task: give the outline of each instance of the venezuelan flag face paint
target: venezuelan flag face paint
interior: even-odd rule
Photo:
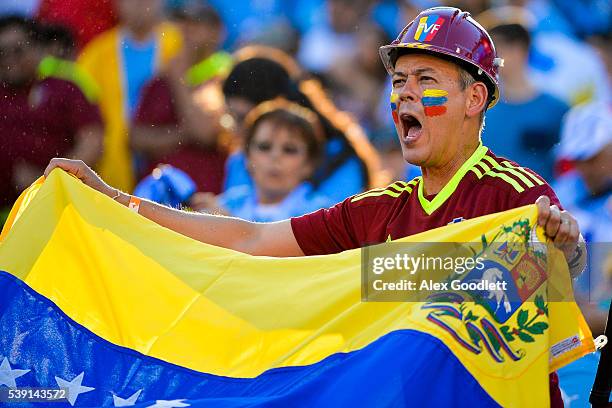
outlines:
[[[395,124],[399,123],[398,111],[399,105],[399,95],[395,93],[391,93],[390,98],[390,103],[393,120]]]
[[[425,89],[423,93],[421,100],[424,107],[425,115],[428,116],[436,116],[444,114],[446,112],[446,108],[444,105],[447,101],[448,92],[443,90],[433,89]]]

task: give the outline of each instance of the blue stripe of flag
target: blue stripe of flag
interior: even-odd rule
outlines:
[[[15,379],[18,387],[57,387],[55,376],[70,381],[83,372],[82,385],[96,389],[78,395],[75,406],[113,406],[113,394],[125,399],[142,389],[135,403],[137,407],[150,405],[157,400],[183,400],[192,407],[333,407],[451,407],[495,407],[499,406],[482,388],[448,348],[439,340],[425,333],[412,330],[402,330],[389,333],[360,350],[334,354],[315,364],[271,369],[255,378],[232,378],[199,372],[172,364],[108,342],[69,318],[57,306],[12,275],[0,271],[0,362],[6,356],[13,369],[31,370]],[[24,406],[39,407],[38,403]]]

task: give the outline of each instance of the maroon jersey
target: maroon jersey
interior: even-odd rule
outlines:
[[[54,78],[46,78],[31,85],[18,88],[13,88],[6,84],[0,82],[0,206],[12,203],[17,196],[17,192],[13,186],[13,167],[17,162],[22,161],[39,167],[41,172],[53,157],[65,156],[74,146],[80,130],[86,126],[97,125],[102,126],[102,120],[97,106],[91,104],[77,86],[68,81]]]
[[[457,222],[534,203],[539,196],[546,195],[555,204],[561,208],[558,198],[550,186],[534,172],[502,157],[497,157],[486,147],[480,146],[439,193],[433,196],[424,195],[422,178],[418,177],[409,182],[396,182],[385,188],[377,189],[350,197],[332,207],[291,219],[292,230],[304,254],[309,255],[328,254],[393,240]],[[550,377],[551,407],[563,407],[557,376],[554,372]]]
[[[150,173],[158,164],[169,164],[186,172],[194,181],[199,191],[205,191],[217,194],[221,192],[224,175],[224,168],[227,154],[223,149],[211,147],[203,147],[193,143],[178,144],[172,151],[147,163],[139,177],[143,177]],[[141,99],[136,111],[135,124],[142,126],[178,126],[179,122],[173,95],[169,83],[162,77],[157,77],[150,81],[143,89]]]
[[[532,171],[504,158],[495,156],[487,147],[480,146],[436,196],[424,196],[422,178],[418,177],[409,182],[396,182],[385,188],[373,190],[350,197],[332,207],[291,219],[292,228],[298,244],[306,255],[328,254],[397,239],[463,220],[503,211],[533,203],[542,195],[548,196],[553,204],[560,206],[558,199],[551,188],[542,178]]]

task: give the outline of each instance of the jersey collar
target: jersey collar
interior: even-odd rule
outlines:
[[[437,195],[431,201],[425,198],[423,190],[423,180],[421,176],[418,186],[418,199],[424,211],[429,215],[430,215],[440,207],[453,194],[460,182],[467,172],[485,156],[488,150],[488,148],[480,144],[473,154],[469,157]]]

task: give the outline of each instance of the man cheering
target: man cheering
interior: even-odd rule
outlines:
[[[498,69],[501,64],[489,35],[469,14],[456,8],[440,7],[422,11],[390,45],[381,47],[380,52],[384,64],[393,79],[391,106],[401,147],[405,160],[421,167],[423,176],[406,183],[397,181],[386,188],[369,191],[349,198],[331,208],[276,223],[253,223],[234,218],[184,212],[132,197],[109,186],[82,162],[63,159],[52,159],[45,174],[57,166],[73,174],[95,189],[138,211],[144,216],[166,227],[203,242],[257,255],[280,256],[297,256],[333,253],[399,238],[462,220],[505,210],[536,202],[539,210],[538,221],[555,244],[564,251],[573,274],[580,273],[586,257],[576,221],[569,213],[562,211],[556,195],[541,177],[511,161],[496,156],[479,142],[486,109],[492,107],[498,99]],[[562,404],[555,376],[551,380],[551,401],[553,406]]]

